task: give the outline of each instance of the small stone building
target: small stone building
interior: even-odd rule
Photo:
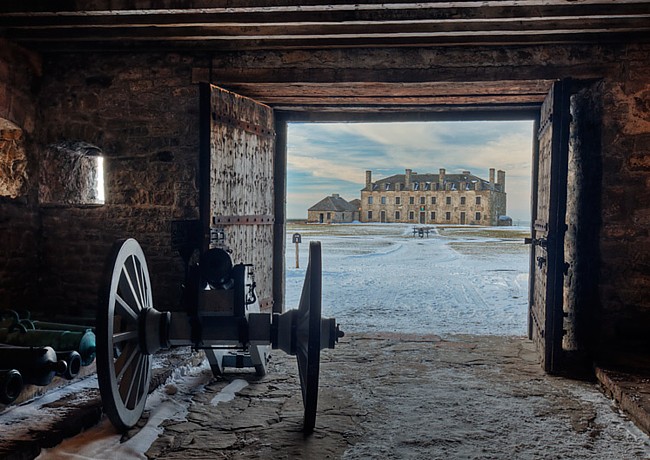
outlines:
[[[505,171],[498,170],[495,182],[495,170],[491,167],[488,181],[465,171],[460,174],[447,174],[445,169],[441,168],[438,174],[419,174],[407,168],[404,174],[394,175],[372,183],[372,171],[366,171],[366,185],[361,191],[361,221],[366,222],[395,222],[429,224],[468,224],[498,226],[500,216],[506,215]]]
[[[358,204],[354,204],[345,200],[337,194],[333,194],[327,197],[308,209],[308,222],[313,223],[341,223],[359,221],[359,208]]]

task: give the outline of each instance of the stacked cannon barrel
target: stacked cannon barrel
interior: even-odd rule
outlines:
[[[56,376],[71,380],[78,375],[82,366],[87,366],[94,362],[96,341],[92,328],[86,326],[31,320],[28,312],[22,315],[12,310],[2,310],[0,314],[0,403],[9,404],[15,401],[22,391],[24,385],[48,386]]]

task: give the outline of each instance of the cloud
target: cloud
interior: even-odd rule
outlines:
[[[290,124],[288,134],[288,216],[294,217],[289,210],[305,209],[299,217],[305,217],[307,208],[316,202],[304,203],[306,197],[299,191],[309,188],[311,197],[322,191],[316,201],[331,193],[339,193],[343,196],[355,194],[347,199],[357,198],[365,180],[365,170],[372,170],[374,180],[402,172],[408,168],[421,173],[437,172],[440,167],[450,172],[468,170],[487,179],[489,167],[507,171],[508,213],[526,220],[530,215],[530,181],[533,126],[531,121],[487,122],[374,123]],[[293,200],[302,201],[295,204]]]

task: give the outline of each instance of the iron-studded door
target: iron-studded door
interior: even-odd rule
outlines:
[[[273,111],[270,107],[213,85],[201,84],[201,91],[201,205],[201,219],[205,235],[220,235],[219,239],[212,238],[212,245],[222,245],[231,250],[234,263],[253,263],[258,296],[262,308],[269,307],[273,298],[274,178],[275,133]]]
[[[530,321],[529,331],[531,339],[535,342],[544,370],[551,373],[560,371],[562,354],[563,316],[563,304],[564,241],[566,206],[570,81],[562,80],[553,85],[542,106],[538,126],[536,151],[533,171],[532,234],[529,317]]]

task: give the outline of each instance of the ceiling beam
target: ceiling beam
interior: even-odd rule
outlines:
[[[442,20],[482,20],[486,19],[603,16],[630,16],[650,13],[650,5],[647,1],[635,0],[599,1],[583,1],[579,2],[562,0],[516,1],[417,2],[369,3],[334,4],[330,2],[313,5],[268,6],[246,7],[159,9],[109,9],[101,11],[90,10],[26,11],[21,9],[20,3],[10,2],[0,2],[0,27],[48,26],[55,27],[63,25],[98,26],[168,25],[172,26],[229,23],[253,24],[278,23],[327,23],[356,22]],[[60,2],[49,2],[55,7]]]

